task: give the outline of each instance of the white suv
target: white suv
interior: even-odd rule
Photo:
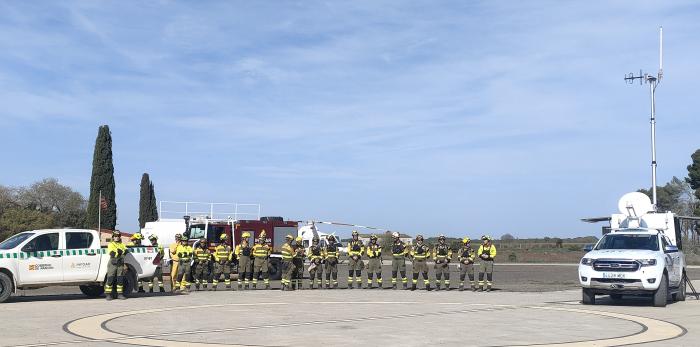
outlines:
[[[685,284],[684,279],[685,265],[685,258],[683,254],[664,233],[654,229],[638,228],[616,229],[603,236],[594,247],[586,247],[588,252],[581,260],[578,271],[580,283],[582,287],[582,304],[595,304],[595,295],[610,295],[614,300],[618,300],[624,295],[651,295],[653,299],[653,306],[664,307],[670,294],[675,301],[685,301]]]

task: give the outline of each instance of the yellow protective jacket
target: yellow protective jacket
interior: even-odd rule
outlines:
[[[497,253],[496,248],[492,243],[490,246],[486,247],[482,244],[479,248],[477,252],[477,256],[481,259],[488,260],[492,260],[496,257]],[[485,254],[489,256],[486,258],[482,258],[482,254]]]
[[[206,262],[210,260],[211,258],[211,253],[208,248],[204,248],[198,247],[194,250],[194,258],[199,262]]]
[[[411,256],[416,260],[425,260],[429,258],[430,258],[430,250],[428,246],[424,244],[420,245],[417,245],[413,246],[410,252]]]
[[[123,258],[127,252],[127,248],[126,247],[122,242],[117,242],[113,241],[108,244],[107,251],[111,258],[118,259],[123,259]]]
[[[448,263],[451,261],[453,253],[452,250],[449,245],[446,244],[442,245],[438,244],[434,249],[433,254],[434,259],[438,262],[443,263],[447,262]]]
[[[213,255],[215,262],[220,263],[221,263],[233,260],[232,259],[233,252],[231,251],[231,247],[225,244],[221,244],[216,247],[214,252]]]
[[[268,245],[264,244],[259,244],[259,243],[254,245],[252,249],[253,255],[256,258],[268,258],[271,252],[271,248]]]
[[[377,244],[375,244],[369,243],[365,249],[365,251],[367,255],[370,259],[381,258],[382,248]]]
[[[328,244],[323,250],[323,258],[327,260],[328,259],[332,259],[330,258],[337,259],[338,257],[338,246],[337,242],[332,244]]]
[[[184,245],[180,244],[179,246],[178,244],[176,251],[179,261],[183,261],[187,262],[191,260],[192,260],[193,254],[193,248],[189,245],[188,244]]]
[[[177,262],[179,259],[177,255],[177,248],[179,245],[178,243],[174,243],[169,246],[169,250],[170,256],[173,261]]]
[[[291,261],[294,255],[294,250],[290,244],[288,243],[284,243],[281,248],[281,252],[282,260],[287,261]]]
[[[315,262],[319,262],[323,257],[323,251],[321,247],[317,245],[316,246],[312,245],[309,249],[309,257],[310,261]]]
[[[248,245],[250,244],[244,244],[242,243],[237,245],[234,252],[236,257],[239,259],[243,258],[241,257],[246,257],[250,258],[252,255],[252,248]]]
[[[394,242],[392,246],[392,253],[393,257],[398,258],[404,257],[410,254],[410,247],[406,246],[405,242],[400,241],[398,242]]]
[[[348,256],[353,257],[355,256],[360,257],[363,255],[364,251],[364,246],[362,242],[358,240],[353,240],[348,243]]]

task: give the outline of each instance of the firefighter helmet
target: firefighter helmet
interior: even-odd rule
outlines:
[[[121,232],[118,230],[116,230],[112,232],[112,238],[119,237],[121,237]]]
[[[149,236],[148,239],[153,241],[154,240],[158,240],[158,239],[157,235],[153,234]]]
[[[294,238],[291,234],[287,234],[285,238],[288,240],[293,240]]]
[[[251,234],[249,232],[245,232],[242,234],[242,238],[250,238]]]
[[[133,240],[141,240],[143,239],[143,235],[142,234],[137,232],[138,233],[133,234],[130,239]]]
[[[462,239],[462,243],[465,244],[467,244],[471,242],[470,238],[469,237],[465,237]]]
[[[378,239],[377,235],[374,235],[374,234],[370,236],[370,240],[376,240]]]
[[[259,235],[259,238],[266,238],[266,233],[264,229],[263,229]]]
[[[417,241],[423,241],[424,239],[422,235],[417,235],[416,238]]]
[[[314,236],[312,240],[313,243],[318,243],[320,241],[318,236]]]
[[[359,236],[359,232],[357,230],[353,230],[352,232],[352,236],[355,237],[355,236]]]
[[[335,241],[336,240],[334,235],[328,235],[327,238],[329,241],[331,240]]]
[[[392,235],[394,238],[400,238],[400,234],[397,232],[393,232]]]
[[[183,241],[187,241],[189,240],[188,236],[184,235],[181,235],[180,240]]]
[[[227,234],[223,233],[220,236],[220,240],[223,241],[227,239]]]
[[[446,240],[446,239],[445,235],[441,234],[440,234],[438,238],[438,240]]]
[[[303,241],[303,238],[301,236],[297,236],[299,237],[296,237],[295,241],[299,243]]]

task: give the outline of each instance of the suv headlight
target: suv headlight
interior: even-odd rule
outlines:
[[[641,259],[637,260],[641,265],[642,266],[653,266],[657,264],[657,263],[656,259]]]
[[[583,265],[586,265],[591,266],[593,264],[594,260],[594,259],[583,257],[585,258],[582,258],[580,263]]]

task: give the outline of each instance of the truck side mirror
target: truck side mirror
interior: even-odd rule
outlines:
[[[585,245],[583,249],[585,252],[589,252],[593,250],[593,246],[592,244],[589,244]]]
[[[667,253],[674,253],[679,251],[678,246],[668,245],[664,248],[664,252]]]

